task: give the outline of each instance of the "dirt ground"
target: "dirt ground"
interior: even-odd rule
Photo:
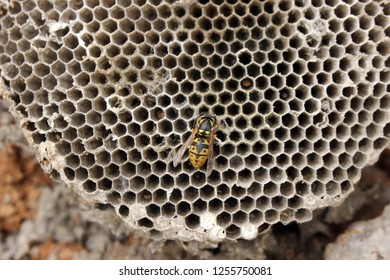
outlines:
[[[325,247],[347,230],[352,223],[372,219],[381,215],[384,207],[390,203],[390,150],[386,150],[376,164],[364,169],[359,183],[355,186],[355,190],[341,206],[334,208],[326,208],[315,212],[312,221],[302,224],[293,223],[286,226],[277,224],[266,233],[252,241],[241,240],[235,243],[208,244],[204,243],[172,241],[158,242],[146,238],[142,233],[129,231],[119,219],[111,208],[106,205],[88,205],[63,184],[53,181],[41,169],[34,159],[34,152],[28,147],[18,126],[8,112],[6,104],[0,100],[0,259],[323,259]]]

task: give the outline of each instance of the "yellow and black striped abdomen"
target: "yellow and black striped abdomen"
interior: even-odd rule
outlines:
[[[193,141],[190,146],[189,153],[189,158],[191,165],[195,168],[200,168],[206,163],[208,156],[210,143],[208,139],[196,137]]]

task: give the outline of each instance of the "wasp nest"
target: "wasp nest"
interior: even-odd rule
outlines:
[[[389,144],[390,130],[390,59],[390,3],[386,0],[280,0],[253,1],[217,0],[182,1],[144,0],[84,0],[68,1],[28,0],[24,1],[3,1],[0,10],[0,72],[7,98],[13,101],[12,111],[19,117],[26,136],[37,151],[39,161],[53,176],[66,182],[87,200],[113,205],[128,226],[141,229],[157,239],[169,238],[187,240],[251,239],[268,226],[275,223],[303,222],[309,220],[314,209],[340,203],[353,189],[353,183],[359,179],[362,167],[376,160],[379,153]],[[185,160],[174,168],[172,156],[190,135],[194,119],[204,111],[218,118],[219,126],[215,148],[215,164],[210,176],[206,176],[204,169],[196,170]]]

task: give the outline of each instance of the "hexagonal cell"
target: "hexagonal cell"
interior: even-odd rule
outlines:
[[[88,180],[83,183],[82,182],[82,187],[85,192],[87,193],[91,193],[95,191],[96,191],[96,183],[92,182],[94,181]]]
[[[170,219],[171,218],[175,215],[176,211],[176,206],[173,204],[169,202],[167,202],[161,207],[162,215],[163,216],[166,218]]]
[[[130,179],[130,187],[134,192],[138,192],[142,190],[145,186],[145,179],[143,177],[139,176],[134,176],[134,177]]]

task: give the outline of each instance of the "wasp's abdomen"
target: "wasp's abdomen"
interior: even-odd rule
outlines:
[[[189,154],[189,158],[191,165],[195,168],[200,168],[206,163],[208,156],[210,143],[208,139],[202,138],[196,137],[198,138],[195,138],[190,146]]]

